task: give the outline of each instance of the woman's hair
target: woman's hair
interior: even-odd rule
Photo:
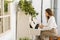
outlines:
[[[51,9],[47,8],[45,11],[49,14],[48,15],[53,16],[53,13]],[[51,18],[48,16],[47,19]]]

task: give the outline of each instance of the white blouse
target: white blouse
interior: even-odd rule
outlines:
[[[45,27],[44,26],[42,30],[52,30],[50,29],[54,28],[56,29],[57,27],[56,20],[55,22],[55,17],[53,16],[52,15],[48,21],[47,25]]]

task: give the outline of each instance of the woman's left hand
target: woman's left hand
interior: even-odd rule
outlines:
[[[42,24],[41,23],[40,28],[43,28],[45,26]]]

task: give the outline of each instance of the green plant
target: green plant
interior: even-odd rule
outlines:
[[[31,1],[23,0],[25,1],[21,0],[20,0],[18,5],[22,11],[25,11],[26,16],[28,14],[34,17],[36,16],[36,12],[33,7]]]
[[[4,12],[7,12],[8,10],[8,2],[6,1],[4,1]]]
[[[25,38],[21,38],[18,40],[30,40],[30,39],[26,37]]]

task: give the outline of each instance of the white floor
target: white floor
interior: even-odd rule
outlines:
[[[13,36],[10,30],[0,35],[0,40],[14,40],[13,37]]]

